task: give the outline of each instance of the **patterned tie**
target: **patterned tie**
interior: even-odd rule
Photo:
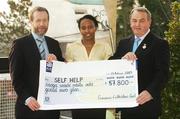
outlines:
[[[133,48],[132,52],[135,52],[138,47],[140,39],[138,36],[134,41]]]
[[[38,46],[41,57],[41,59],[45,60],[46,55],[44,46],[43,45],[43,40],[37,39],[38,43]]]

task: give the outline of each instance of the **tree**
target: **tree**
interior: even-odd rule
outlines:
[[[171,6],[172,1],[176,1],[174,0],[119,0],[120,2],[120,9],[116,12],[118,13],[117,24],[117,42],[124,37],[126,37],[131,34],[131,30],[129,26],[129,16],[130,12],[134,5],[135,6],[145,6],[151,12],[152,16],[152,20],[151,31],[152,31],[158,35],[162,36],[160,37],[165,37],[164,31],[167,31],[168,29],[167,25],[171,17],[170,4]]]
[[[168,25],[169,26],[169,30],[165,33],[167,39],[168,39],[170,47],[170,53],[171,57],[170,64],[170,80],[167,85],[162,95],[163,99],[163,113],[161,117],[161,119],[179,119],[180,117],[180,92],[179,94],[180,88],[180,49],[180,10],[180,2],[174,2],[172,5],[171,12],[172,10],[172,17]]]
[[[116,33],[117,35],[116,36],[117,38],[116,39],[117,44],[121,38],[128,36],[131,32],[131,30],[129,24],[129,14],[131,10],[133,7],[132,7],[134,3],[134,1],[132,0],[118,0],[119,8],[117,11],[117,20],[116,29],[117,27]]]
[[[28,12],[29,6],[33,5],[32,4],[31,0],[19,0],[16,4],[16,2],[12,0],[8,0],[8,2],[10,9],[10,13],[3,12],[0,17],[0,42],[1,40],[0,49],[0,56],[7,56],[8,53],[12,42],[16,38],[29,33],[28,18]]]
[[[152,32],[153,32],[162,37],[165,37],[164,31],[167,31],[168,30],[168,26],[167,25],[172,15],[171,16],[170,6],[173,1],[176,1],[174,0],[149,0],[151,1],[143,0],[139,0],[140,6],[145,6],[152,14],[152,23],[151,28]]]

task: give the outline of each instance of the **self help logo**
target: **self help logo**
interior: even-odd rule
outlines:
[[[46,62],[46,72],[52,72],[53,62]]]

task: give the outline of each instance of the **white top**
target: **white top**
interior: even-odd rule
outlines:
[[[85,47],[82,43],[81,40],[79,41],[75,41],[77,42],[70,43],[67,45],[66,50],[65,57],[66,61],[70,62],[79,61],[83,61],[100,60],[107,60],[112,54],[112,50],[109,44],[103,41],[97,40],[96,40],[94,45],[90,53],[88,57],[88,55]]]

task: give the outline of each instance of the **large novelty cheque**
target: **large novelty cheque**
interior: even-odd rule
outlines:
[[[40,110],[67,109],[71,109],[94,108],[104,108],[129,107],[133,107],[137,106],[136,99],[138,95],[137,71],[135,62],[124,60],[115,60],[99,61],[77,62],[66,63],[57,61],[47,63],[43,59],[40,63],[40,75],[38,95],[38,101],[40,104]]]

